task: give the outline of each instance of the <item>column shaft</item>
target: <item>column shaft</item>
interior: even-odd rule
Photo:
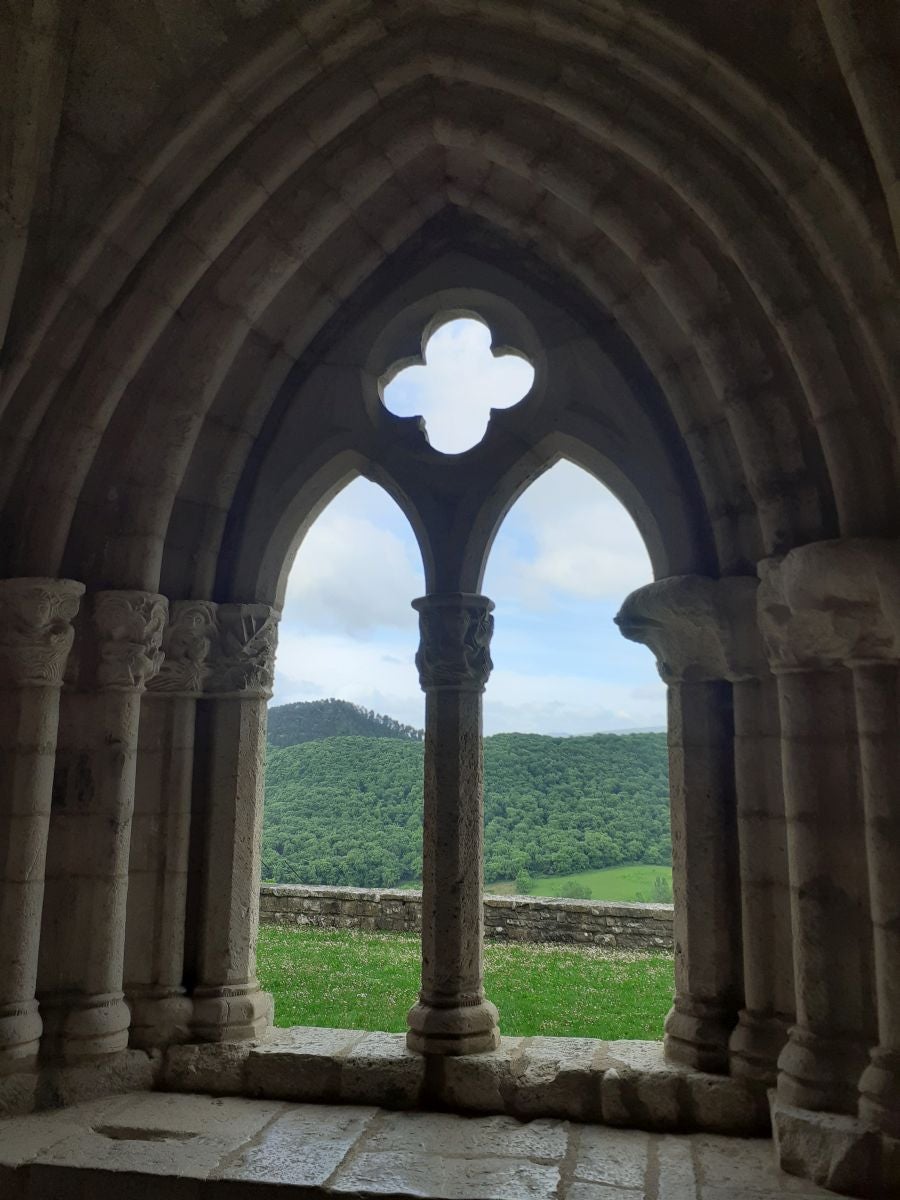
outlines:
[[[183,984],[185,924],[196,701],[192,697],[149,693],[142,700],[129,867],[124,977],[126,998],[131,1014],[130,1045],[146,1049],[187,1040],[192,1009]]]
[[[722,1074],[728,1071],[728,1040],[736,1021],[741,995],[741,939],[738,888],[731,687],[725,682],[686,683],[669,684],[669,748],[672,825],[675,963],[675,1002],[665,1022],[665,1048],[668,1059],[702,1070]]]
[[[273,682],[277,616],[269,606],[229,604],[218,606],[218,636],[208,688],[210,696],[198,703],[198,730],[203,729],[202,744],[196,747],[194,781],[201,875],[197,883],[199,914],[191,937],[193,958],[193,1035],[207,1041],[252,1039],[260,1036],[272,1021],[272,996],[259,990],[256,969],[266,737],[266,704]]]
[[[794,1018],[793,959],[785,818],[781,760],[781,738],[776,681],[770,674],[763,679],[747,679],[734,682],[735,767],[741,894],[744,994],[744,1004],[730,1042],[731,1073],[774,1086],[777,1075],[777,1061]]]
[[[872,932],[869,918],[866,863],[851,682],[848,671],[796,670],[780,673],[778,682],[783,744],[783,772],[787,824],[795,972],[796,1020],[779,1060],[778,1094],[783,1103],[813,1110],[856,1113],[857,1082],[874,1038],[874,1005],[872,993]]]
[[[409,1048],[431,1054],[467,1054],[493,1049],[499,1044],[498,1012],[484,995],[482,962],[483,948],[483,798],[482,691],[491,667],[488,648],[492,628],[491,603],[484,597],[454,593],[429,596],[413,603],[420,614],[421,643],[417,661],[426,698],[422,935],[422,984],[418,1003],[409,1011]]]
[[[43,1026],[35,996],[45,877],[45,864],[58,724],[60,686],[73,637],[72,622],[84,589],[81,584],[65,580],[20,579],[0,581],[0,810],[0,1071],[34,1062]]]
[[[900,668],[894,663],[855,666],[854,677],[859,733],[870,894],[873,927],[878,1031],[878,1041],[860,1081],[860,1114],[896,1139],[900,1137],[900,801]]]

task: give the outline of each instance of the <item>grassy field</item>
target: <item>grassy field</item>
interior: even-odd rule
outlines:
[[[654,878],[661,875],[671,884],[672,873],[671,867],[638,864],[555,876],[539,876],[534,879],[530,894],[537,896],[557,897],[566,895],[565,885],[572,881],[579,882],[591,889],[591,899],[613,901],[633,901],[641,897],[650,898]],[[496,894],[514,894],[516,889],[514,881],[499,881],[486,886],[486,891]]]
[[[487,944],[485,950],[486,991],[500,1011],[502,1031],[511,1036],[551,1035],[584,1036],[606,1039],[660,1039],[673,991],[672,957],[588,948],[524,944]],[[406,1012],[415,1000],[419,984],[420,942],[415,935],[364,933],[265,926],[260,929],[257,970],[263,987],[275,995],[277,1026],[310,1025],[402,1032],[406,1027]]]

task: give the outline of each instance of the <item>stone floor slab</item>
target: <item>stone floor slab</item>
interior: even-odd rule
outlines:
[[[335,1195],[356,1194],[379,1196],[427,1197],[431,1200],[557,1200],[560,1178],[559,1167],[516,1159],[458,1158],[407,1151],[360,1153],[332,1180],[331,1189]]]
[[[80,1128],[36,1155],[35,1162],[49,1166],[81,1167],[109,1172],[128,1172],[205,1179],[221,1160],[259,1133],[284,1106],[273,1102],[259,1102],[249,1105],[244,1099],[151,1093],[136,1095],[110,1113],[84,1119]]]
[[[304,1105],[288,1111],[274,1119],[253,1142],[233,1155],[213,1173],[217,1179],[299,1186],[322,1186],[341,1164],[377,1111],[373,1108],[314,1105]]]
[[[400,1112],[353,1105],[303,1105],[229,1097],[141,1092],[25,1117],[0,1119],[0,1199],[5,1200],[235,1200],[347,1197],[437,1200],[817,1200],[833,1195],[777,1169],[772,1142],[707,1135],[657,1134],[544,1119],[522,1122],[505,1115],[482,1117],[446,1113]]]
[[[364,1140],[361,1149],[366,1152],[403,1152],[413,1150],[424,1155],[442,1155],[448,1157],[489,1156],[538,1159],[551,1161],[563,1159],[568,1149],[569,1126],[565,1122],[544,1119],[523,1123],[505,1116],[475,1117],[415,1112],[386,1114]]]
[[[639,1131],[622,1130],[605,1127],[585,1126],[580,1132],[575,1159],[574,1172],[575,1180],[611,1185],[621,1188],[642,1188],[646,1180],[650,1142],[650,1135]]]

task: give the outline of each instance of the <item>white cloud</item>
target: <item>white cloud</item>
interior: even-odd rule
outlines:
[[[385,507],[394,503],[374,485],[359,481],[349,486],[320,516],[304,539],[289,577],[282,625],[298,623],[305,629],[331,629],[355,636],[377,628],[415,629],[416,619],[409,602],[423,593],[424,579],[411,529],[405,539],[385,525]],[[354,511],[360,496],[360,483],[372,515],[363,517]]]
[[[409,367],[400,372],[385,390],[384,401],[389,410],[399,416],[424,415],[429,440],[434,448],[446,453],[459,453],[477,444],[485,433],[491,408],[506,408],[516,403],[526,395],[534,379],[534,367],[516,355],[493,356],[490,349],[491,335],[485,326],[475,320],[456,320],[436,330],[426,346],[426,365]]]
[[[486,589],[491,596],[505,596],[531,608],[550,608],[555,593],[587,600],[622,600],[629,592],[653,579],[652,568],[642,538],[628,513],[613,495],[584,470],[562,461],[536,480],[520,498],[507,518],[510,526],[509,542],[500,527],[486,576]]]

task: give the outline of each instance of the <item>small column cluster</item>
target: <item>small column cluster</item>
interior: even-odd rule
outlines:
[[[630,595],[617,619],[624,635],[652,648],[669,689],[671,790],[675,892],[676,996],[666,1027],[665,1050],[670,1060],[775,1086],[772,1109],[784,1168],[842,1190],[864,1179],[889,1195],[900,1183],[900,806],[900,543],[876,539],[843,539],[807,545],[759,564],[759,579],[669,578]]]
[[[4,854],[0,879],[0,1073],[47,1065],[99,1061],[131,1047],[161,1047],[184,1040],[222,1040],[258,1036],[271,1020],[271,998],[260,991],[255,974],[266,701],[271,692],[278,615],[270,606],[184,601],[171,606],[157,593],[106,590],[83,598],[84,585],[69,580],[0,580],[0,842]]]
[[[692,576],[664,579],[630,595],[616,619],[624,635],[651,647],[668,688],[670,781],[675,909],[675,1000],[665,1026],[665,1051],[670,1060],[702,1070],[774,1082],[777,1059],[794,1013],[784,820],[778,734],[772,727],[772,683],[756,621],[756,579],[742,578],[716,580]]]

